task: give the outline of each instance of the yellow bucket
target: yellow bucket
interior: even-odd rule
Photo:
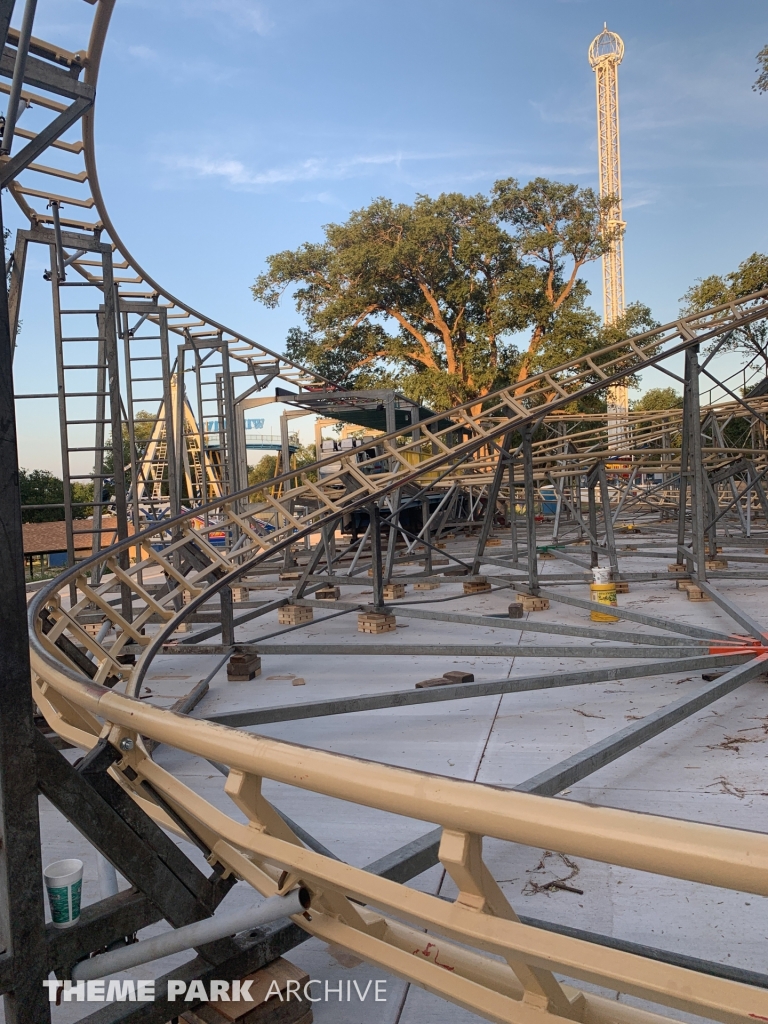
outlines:
[[[605,583],[590,583],[590,595],[591,601],[599,606],[608,608],[617,606],[616,587],[615,582],[609,582]],[[590,617],[592,621],[601,622],[614,622],[618,621],[618,617],[607,614],[603,611],[591,610]]]

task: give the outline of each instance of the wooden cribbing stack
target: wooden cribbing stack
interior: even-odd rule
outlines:
[[[491,590],[490,584],[485,576],[474,576],[463,582],[463,591],[465,595],[471,595],[486,592]]]
[[[690,580],[680,580],[677,584],[677,589],[687,591],[688,600],[695,602],[707,602],[712,600],[700,587]]]
[[[313,609],[309,607],[290,604],[286,604],[278,609],[278,623],[281,625],[298,625],[304,623],[313,621]]]
[[[402,598],[405,596],[405,584],[399,583],[390,583],[383,586],[383,597],[385,601],[394,600]]]
[[[516,594],[516,601],[521,604],[524,612],[541,611],[550,609],[550,603],[548,599],[528,594]]]
[[[367,611],[358,615],[358,631],[364,633],[375,634],[379,634],[396,630],[396,616],[386,613]]]
[[[250,681],[261,674],[261,660],[255,649],[249,645],[240,648],[236,647],[227,664],[227,677],[229,681]]]
[[[310,979],[304,971],[283,958],[278,958],[260,970],[246,976],[242,981],[251,983],[246,989],[250,995],[248,999],[210,1001],[194,1010],[185,1010],[178,1019],[186,1024],[311,1024],[313,1016],[311,1003],[305,998],[304,987]],[[267,994],[271,990],[272,996],[267,1000]],[[310,994],[316,994],[315,990],[310,989]],[[274,994],[276,988],[280,990]]]

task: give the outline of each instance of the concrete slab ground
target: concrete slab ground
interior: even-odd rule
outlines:
[[[264,725],[257,731],[292,742],[491,785],[510,787],[702,686],[701,673],[676,671],[673,660],[661,675]],[[358,633],[354,613],[271,639],[280,652],[263,656],[262,676],[248,683],[229,683],[222,668],[193,716],[319,699],[412,689],[417,682],[455,668],[469,669],[479,681],[607,666],[594,650],[612,642],[400,617],[395,632],[371,638]],[[486,863],[519,914],[763,972],[768,934],[768,903],[764,899],[493,840],[485,843]],[[557,798],[761,831],[768,829],[768,684],[758,678],[568,789]],[[287,956],[330,989],[329,999],[313,1004],[317,1024],[464,1024],[483,1019],[403,982],[347,951],[311,939]],[[434,827],[269,782],[263,791],[276,805],[342,859],[361,867]],[[715,603],[689,603],[669,580],[633,584],[620,606],[729,633],[741,631]],[[192,655],[158,657],[148,677],[143,699],[166,708],[208,674],[215,658]],[[41,799],[45,863],[73,855],[85,861],[84,903],[100,898],[95,852],[49,804]],[[223,792],[224,776],[206,761],[160,746],[154,758],[215,805],[239,815]],[[484,615],[503,614],[513,597],[508,589],[465,598],[459,578],[423,595],[425,601],[455,597],[434,608]],[[722,580],[717,586],[760,622],[764,616],[766,589],[761,580]],[[454,658],[440,653],[442,645],[460,643],[516,646],[535,656]],[[587,626],[588,611],[555,604],[548,613],[529,613],[525,618]],[[438,866],[409,884],[452,899],[456,890]],[[278,629],[276,611],[239,628],[236,639],[253,641]],[[355,654],[305,655],[301,645],[321,641],[355,646]],[[72,1004],[54,1009],[55,1021],[70,1024],[100,1006]],[[154,977],[189,958],[182,954],[127,973],[134,977]],[[261,899],[243,882],[229,894],[221,909]],[[550,644],[574,648],[575,657],[542,657],[527,648]],[[401,656],[397,649],[418,643],[434,644],[434,655]],[[543,582],[549,586],[568,566],[542,561]],[[632,557],[630,571],[659,571],[659,559]],[[350,585],[342,590],[342,601],[366,601],[371,591]],[[364,1002],[356,995],[378,978],[386,998],[376,1003],[372,987]],[[365,642],[391,646],[393,655],[365,655]],[[658,631],[626,621],[617,627],[640,635]],[[276,580],[259,598],[285,596]],[[202,867],[199,851],[179,840],[184,851]],[[586,583],[562,591],[588,599]],[[426,946],[420,954],[439,961],[439,946]],[[502,567],[484,566],[489,578],[505,575]],[[569,888],[547,889],[557,879]],[[147,935],[167,929],[165,924],[147,930]],[[420,599],[409,587],[407,601]]]

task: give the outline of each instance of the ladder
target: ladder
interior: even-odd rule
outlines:
[[[70,254],[59,224],[58,204],[52,203],[54,222],[53,240],[46,231],[50,261],[46,276],[51,282],[63,490],[63,501],[68,564],[83,559],[128,536],[123,444],[123,423],[121,413],[115,299],[111,246],[100,242],[93,236],[77,236],[75,255]],[[67,279],[67,266],[86,252],[96,252],[101,276],[83,280]],[[93,485],[92,500],[74,494],[74,483],[87,481]],[[104,511],[114,507],[115,524],[107,526],[104,522]],[[90,523],[83,518],[83,510],[92,505],[93,513]],[[83,456],[91,456],[91,471],[83,471]],[[82,537],[90,537],[90,545],[81,543]],[[33,228],[30,240],[39,241]]]

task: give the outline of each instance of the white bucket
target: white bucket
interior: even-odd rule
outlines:
[[[53,926],[57,928],[67,928],[78,922],[80,912],[82,881],[84,864],[81,860],[73,858],[55,862],[44,869],[44,878],[50,906]]]
[[[607,583],[611,582],[612,574],[612,569],[609,567],[605,568],[595,567],[592,570],[594,583]]]

